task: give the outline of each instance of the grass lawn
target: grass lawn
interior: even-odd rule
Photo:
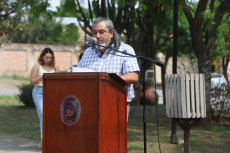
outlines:
[[[204,129],[204,128],[197,125],[190,131],[190,153],[229,153],[230,149],[229,145],[230,143],[230,125],[217,125],[213,124],[208,129]],[[131,153],[138,153],[143,152],[144,148],[143,139],[143,127],[142,112],[139,113],[139,115],[131,112],[128,124],[128,151]],[[159,111],[165,108],[160,107],[158,112],[158,123],[160,139],[160,147],[162,153],[184,153],[184,145],[170,144],[171,130],[171,119],[165,117],[164,111]],[[148,106],[147,109],[147,150],[150,153],[159,153],[158,135],[157,133],[156,116],[153,110],[156,108]],[[184,140],[184,131],[177,125],[177,140],[181,139]],[[140,107],[141,106],[136,106],[133,108]]]
[[[34,140],[40,141],[39,126],[39,121],[36,113],[36,109],[34,108],[25,108],[21,102],[20,104],[16,97],[12,96],[0,96],[0,133],[3,133],[28,138]]]
[[[20,104],[15,97],[7,96],[0,96],[0,133],[2,133],[24,137],[34,140],[39,141],[40,137],[39,130],[39,123],[36,112],[35,108],[25,108],[21,102]],[[194,127],[191,131],[190,136],[190,153],[230,153],[230,125],[221,125],[213,124],[206,130],[199,126]],[[142,106],[133,106],[131,108],[128,125],[128,152],[133,153],[139,153],[144,152],[143,135]],[[178,146],[177,144],[173,144],[169,143],[171,134],[171,119],[165,117],[164,106],[159,106],[158,120],[159,124],[160,146],[162,153],[183,153],[184,145]],[[147,114],[146,120],[147,122],[147,149],[148,153],[158,153],[159,151],[158,136],[157,132],[155,108],[154,106],[149,106],[146,108]],[[177,136],[178,140],[183,138],[183,132],[177,125]]]
[[[11,76],[0,76],[0,89],[3,90],[16,90],[19,88],[17,87],[23,84],[29,84],[30,82],[29,80],[31,79],[28,77],[23,77],[15,75]]]

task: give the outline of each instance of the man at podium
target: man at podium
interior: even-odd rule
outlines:
[[[130,54],[135,55],[134,49],[129,45],[124,43],[119,35],[115,29],[113,24],[111,20],[107,18],[101,17],[94,19],[92,32],[97,44],[101,46],[95,45],[85,50],[83,55],[78,65],[79,68],[84,68],[91,69],[97,72],[115,73],[119,76],[125,81],[126,81],[128,85],[127,90],[127,121],[130,107],[130,103],[135,96],[134,91],[133,84],[138,81],[139,67],[137,61],[137,59],[121,53],[115,50],[123,51]]]

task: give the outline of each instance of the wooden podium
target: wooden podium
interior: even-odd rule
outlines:
[[[120,77],[115,74],[88,72],[90,73],[46,73],[43,77],[43,126],[43,153],[127,153],[127,99],[126,92],[127,94],[126,83]]]

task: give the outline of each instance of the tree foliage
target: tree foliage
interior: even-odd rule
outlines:
[[[60,44],[73,45],[77,43],[77,41],[78,37],[79,39],[78,28],[75,24],[63,25],[59,22],[53,21],[55,20],[45,19],[41,19],[37,21],[32,23],[22,32],[17,32],[11,33],[9,37],[11,42],[22,43],[29,43],[48,44]]]
[[[24,43],[33,43],[56,44],[76,44],[77,40],[79,37],[78,30],[77,26],[73,24],[65,25],[61,24],[61,22],[56,22],[55,15],[54,11],[48,10],[48,8],[50,5],[48,0],[18,0],[14,1],[10,0],[10,1],[3,0],[0,7],[1,11],[1,18],[0,29],[1,35],[5,36],[2,41]]]
[[[213,53],[215,41],[216,40],[217,30],[226,11],[229,10],[230,1],[226,0],[220,1],[210,0],[200,0],[197,5],[197,7],[193,5],[186,0],[184,2],[183,10],[185,14],[189,24],[191,36],[192,46],[195,54],[198,60],[199,69],[199,73],[204,73],[206,82],[205,84],[206,86],[206,98],[207,114],[208,118],[206,123],[208,123],[210,119],[210,109],[211,111],[210,102],[210,98],[211,76],[211,64]]]
[[[223,19],[220,26],[219,27],[217,33],[217,39],[215,43],[215,49],[213,53],[213,56],[214,58],[219,56],[222,55],[220,56],[225,56],[229,55],[230,51],[230,34],[229,36],[230,28],[230,16],[229,16],[230,14],[226,14]]]
[[[178,22],[178,32],[177,36],[178,44],[177,48],[178,56],[183,56],[191,58],[195,58],[195,57],[192,46],[190,34],[189,27],[189,25],[187,21],[185,15],[180,12],[179,11]],[[161,52],[166,56],[172,56],[173,50],[173,32],[172,27],[163,32],[160,41],[160,47],[159,45],[160,52]]]
[[[48,0],[1,0],[0,3],[0,21],[1,19],[0,26],[0,31],[1,35],[6,34],[7,34],[12,31],[22,31],[24,26],[25,28],[27,24],[27,20],[31,21],[33,20],[37,20],[42,16],[52,17],[52,12],[47,10],[47,9],[50,5],[48,2]]]
[[[230,28],[230,14],[229,12],[224,15],[226,16],[224,16],[220,26],[218,29],[217,40],[215,44],[215,51],[214,49],[213,57],[217,59],[221,59],[222,61],[222,67],[224,76],[227,78],[227,82],[228,80],[228,76],[227,72],[229,63],[230,55],[230,34],[229,36]]]
[[[72,13],[71,17],[75,15],[78,21],[80,26],[87,34],[92,35],[90,30],[92,29],[92,22],[94,18],[99,16],[106,17],[110,18],[113,22],[118,33],[123,35],[124,40],[129,44],[133,46],[137,53],[153,58],[155,58],[156,53],[158,49],[161,36],[161,33],[166,29],[168,29],[168,24],[172,23],[172,19],[170,17],[169,19],[172,8],[172,1],[160,0],[156,1],[150,0],[94,0],[92,1],[88,0],[88,9],[83,8],[79,0],[63,0],[61,6],[59,10],[61,11],[59,14],[70,16],[71,11]],[[73,8],[74,2],[75,4],[75,11],[70,10]],[[67,7],[71,5],[72,7],[68,7],[69,11],[65,11]]]
[[[1,0],[0,3],[0,36],[8,34],[11,31],[22,30],[22,24],[20,24],[20,13],[18,11],[18,6],[20,6],[19,2],[17,1]]]

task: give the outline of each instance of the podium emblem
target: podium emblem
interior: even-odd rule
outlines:
[[[65,97],[62,101],[60,107],[60,116],[63,123],[68,126],[72,126],[76,125],[80,118],[81,114],[81,107],[79,99],[75,96],[73,95],[69,95]]]

